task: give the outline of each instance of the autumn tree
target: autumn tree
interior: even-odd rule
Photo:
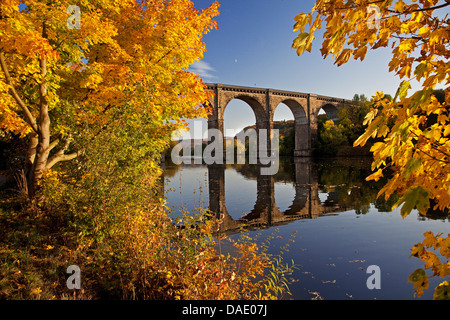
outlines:
[[[24,171],[30,196],[34,197],[39,180],[57,163],[72,160],[85,153],[90,144],[94,143],[97,136],[112,125],[120,126],[126,124],[135,129],[136,138],[141,139],[143,148],[129,148],[131,156],[147,156],[155,159],[169,142],[170,133],[176,128],[186,126],[181,119],[205,116],[209,111],[199,105],[209,98],[200,77],[187,71],[189,65],[202,58],[205,47],[202,36],[217,25],[213,19],[218,13],[218,4],[214,3],[206,9],[197,11],[190,0],[122,1],[80,1],[73,7],[73,1],[63,0],[55,1],[33,0],[28,1],[9,0],[0,2],[0,130],[12,132],[29,140]],[[106,158],[111,149],[105,148]],[[121,137],[110,137],[119,142]]]
[[[364,132],[365,128],[363,124],[365,115],[367,114],[369,108],[365,96],[361,95],[355,94],[353,98],[353,104],[342,106],[337,113],[337,121],[330,120],[324,115],[318,117],[318,134],[317,151],[321,154],[336,155],[341,148],[349,147],[350,148],[359,136]]]
[[[372,147],[374,159],[372,166],[373,173],[368,179],[378,180],[388,167],[394,173],[379,193],[387,199],[395,192],[402,196],[395,206],[401,206],[401,215],[406,217],[415,207],[424,215],[430,209],[446,211],[450,208],[450,123],[449,112],[450,90],[450,45],[450,20],[447,13],[450,6],[450,1],[426,0],[382,0],[378,1],[358,0],[317,0],[311,12],[298,14],[295,18],[294,32],[299,32],[292,45],[299,55],[311,49],[315,34],[325,22],[321,52],[324,58],[331,56],[337,66],[344,65],[351,57],[363,61],[369,49],[392,48],[392,58],[387,67],[402,80],[393,99],[387,99],[384,93],[378,91],[371,101],[373,105],[364,121],[368,125],[365,132],[354,144],[363,146],[370,137],[383,138]],[[434,276],[447,277],[450,273],[450,258],[449,239],[441,234],[435,235],[431,232],[426,234],[425,241],[414,246],[411,253],[423,260],[426,268],[431,268]],[[428,285],[428,278],[424,271],[419,270],[410,277],[419,296]],[[435,289],[434,299],[450,298],[449,281],[445,281]],[[440,86],[445,91],[444,101],[439,101],[434,90]],[[414,93],[409,92],[414,81],[422,88]],[[433,250],[439,250],[444,261],[440,260]]]
[[[205,47],[202,36],[217,25],[213,18],[218,15],[218,2],[199,12],[190,0],[100,0],[60,1],[35,0],[25,1],[7,0],[0,2],[0,130],[20,135],[30,143],[26,156],[25,173],[30,197],[41,205],[18,206],[20,199],[7,199],[22,210],[3,211],[3,200],[0,219],[2,229],[0,274],[3,297],[67,298],[67,287],[60,268],[73,264],[83,270],[83,289],[73,293],[79,298],[164,299],[210,299],[275,298],[287,291],[286,278],[290,269],[245,236],[245,241],[232,241],[236,255],[224,255],[218,249],[226,236],[213,237],[219,230],[220,220],[204,219],[212,213],[202,208],[198,215],[192,212],[176,225],[169,215],[161,186],[159,158],[169,144],[173,130],[186,127],[185,118],[205,117],[209,111],[201,105],[211,97],[199,76],[187,71],[191,64],[202,58]],[[17,269],[10,269],[15,260]]]

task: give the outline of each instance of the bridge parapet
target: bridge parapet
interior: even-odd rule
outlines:
[[[229,102],[234,99],[238,99],[244,101],[251,107],[255,114],[257,130],[264,129],[269,130],[268,137],[273,127],[273,118],[275,110],[280,103],[286,104],[293,113],[295,121],[295,147],[294,156],[303,157],[308,157],[312,155],[312,148],[317,140],[317,120],[320,109],[324,110],[330,119],[337,120],[337,110],[344,105],[353,103],[352,101],[339,98],[307,93],[288,91],[276,89],[207,83],[207,89],[214,92],[215,96],[209,101],[209,105],[214,109],[208,120],[208,129],[213,128],[218,129],[223,132],[223,117],[225,109]]]

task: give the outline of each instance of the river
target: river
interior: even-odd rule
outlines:
[[[262,176],[257,165],[232,165],[214,166],[183,164],[177,166],[167,161],[164,169],[165,194],[174,219],[184,210],[193,212],[200,207],[208,207],[224,217],[223,230],[235,237],[244,225],[248,228],[252,237],[259,233],[261,241],[272,234],[276,235],[270,242],[270,252],[277,254],[295,232],[294,241],[282,257],[287,262],[293,260],[299,266],[289,278],[291,295],[283,298],[290,299],[396,299],[415,299],[412,283],[408,283],[408,276],[418,268],[423,268],[423,262],[414,257],[410,257],[410,250],[415,243],[422,242],[424,231],[450,233],[450,222],[448,217],[431,216],[423,217],[415,210],[407,217],[402,219],[399,209],[390,210],[395,199],[387,201],[375,198],[384,181],[368,182],[364,178],[370,174],[370,158],[345,158],[314,160],[287,158],[281,158],[278,174],[271,176]],[[366,271],[371,264],[379,267],[379,288],[368,289],[367,280],[373,274]],[[435,277],[430,279],[430,287],[420,299],[432,299],[434,288],[443,280]]]

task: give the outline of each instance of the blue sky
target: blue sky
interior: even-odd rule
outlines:
[[[390,49],[379,49],[375,51],[369,51],[364,62],[353,60],[338,68],[329,57],[325,61],[320,54],[321,38],[316,38],[311,52],[298,57],[291,45],[296,35],[293,31],[294,18],[298,13],[310,11],[315,1],[309,0],[221,0],[220,15],[217,19],[219,30],[213,30],[204,37],[207,49],[202,60],[191,67],[190,70],[199,73],[206,82],[218,83],[295,91],[351,99],[355,93],[371,96],[378,90],[394,95],[400,81],[395,75],[388,72],[388,63],[390,59]],[[232,100],[225,110],[224,128],[239,130],[248,125],[254,124],[255,120],[252,110],[242,101]],[[293,119],[292,112],[285,106],[280,104],[275,113],[275,120]],[[193,0],[197,9],[205,8],[211,4],[214,0]],[[206,120],[202,120],[205,131],[206,129]],[[193,135],[198,138],[198,131]]]

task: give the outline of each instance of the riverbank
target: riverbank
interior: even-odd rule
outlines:
[[[289,292],[284,282],[293,269],[276,257],[267,254],[267,248],[256,244],[251,238],[247,237],[228,243],[235,249],[236,256],[223,255],[218,248],[230,240],[224,235],[219,238],[213,237],[218,221],[204,218],[207,212],[197,213],[179,221],[185,228],[178,228],[168,217],[169,212],[162,202],[151,201],[137,208],[128,207],[108,213],[97,203],[92,202],[90,207],[84,206],[71,207],[64,204],[41,206],[27,203],[25,196],[12,189],[0,190],[0,288],[0,299],[15,300],[96,300],[100,299],[107,300],[179,300],[276,299]]]

